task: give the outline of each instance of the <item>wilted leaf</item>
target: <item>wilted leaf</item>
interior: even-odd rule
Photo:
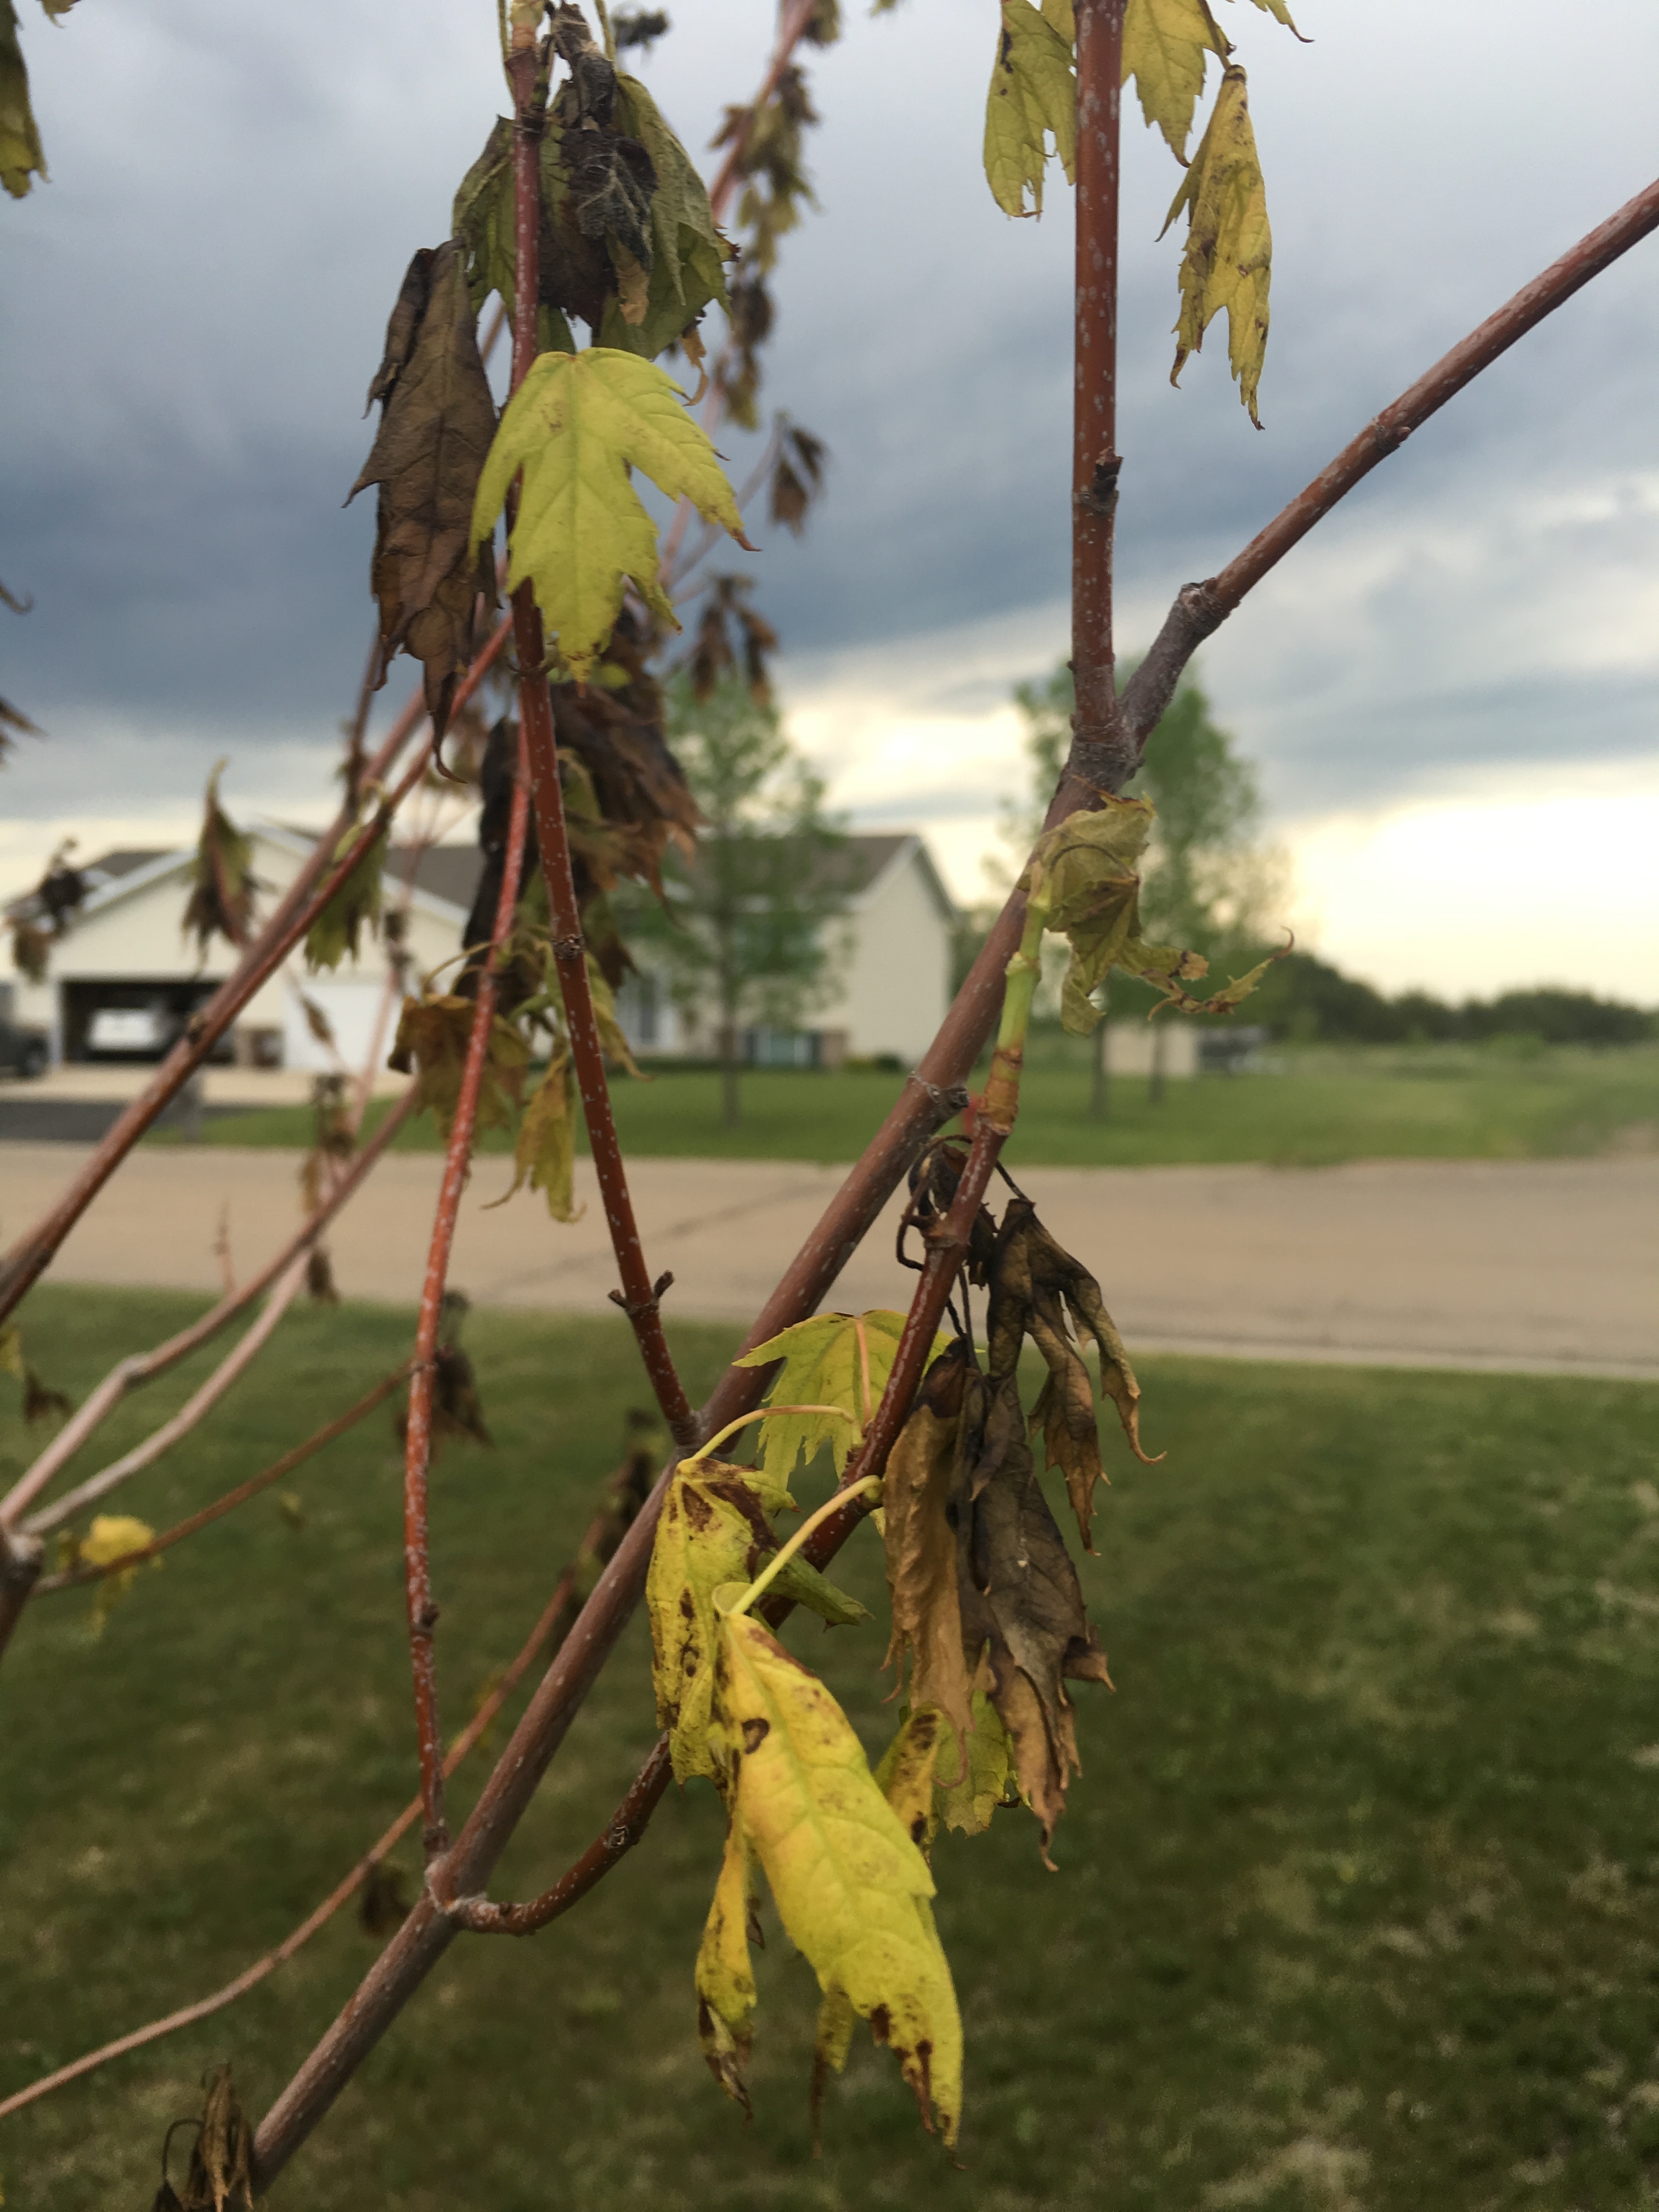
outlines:
[[[734,1813],[729,1822],[720,1875],[698,1953],[695,1973],[700,2039],[708,2063],[724,2092],[749,2113],[752,2112],[744,2076],[750,2047],[757,1995],[750,1949],[755,1911],[755,1870],[746,1837]]]
[[[368,847],[315,918],[304,941],[307,969],[336,969],[345,958],[357,959],[361,933],[366,927],[372,934],[380,917],[383,892],[383,873],[389,832],[384,830]],[[332,861],[337,864],[362,833],[356,827],[344,834],[336,848]]]
[[[941,1746],[949,1735],[949,1725],[937,1706],[922,1705],[908,1712],[876,1769],[875,1780],[914,1843],[926,1853],[933,1835],[936,1766]]]
[[[509,1197],[527,1181],[532,1189],[543,1192],[551,1218],[564,1223],[574,1222],[583,1211],[573,1200],[577,1104],[577,1085],[574,1064],[562,1039],[556,1046],[543,1078],[526,1106],[515,1143],[514,1176]]]
[[[507,405],[479,482],[471,527],[475,544],[488,539],[515,473],[524,469],[518,521],[511,537],[510,589],[529,578],[568,672],[585,682],[611,635],[629,580],[659,617],[677,629],[680,625],[658,579],[657,529],[629,481],[629,468],[640,468],[669,499],[683,496],[744,544],[736,501],[706,434],[685,412],[680,388],[654,365],[615,348],[592,347],[579,355],[549,353],[538,356]]]
[[[588,129],[567,132],[563,143],[570,210],[582,234],[590,240],[615,239],[642,271],[649,273],[653,258],[649,230],[656,173],[649,152],[637,140],[604,130]]]
[[[1035,1473],[1014,1376],[997,1382],[975,1375],[963,1397],[956,1483],[959,1593],[968,1655],[989,1657],[991,1698],[1009,1734],[1018,1786],[1040,1820],[1044,1859],[1071,1774],[1079,1768],[1073,1712],[1062,1677],[1109,1682],[1103,1656],[1087,1620],[1077,1575]]]
[[[634,258],[647,277],[642,313],[630,322],[608,307],[599,340],[651,359],[675,343],[710,304],[726,307],[724,262],[732,251],[716,228],[702,178],[644,86],[625,74],[617,79],[617,122],[645,149],[656,180],[650,199],[651,253]]]
[[[720,1760],[709,1743],[716,1630],[714,1595],[724,1583],[749,1583],[778,1544],[768,1516],[794,1504],[784,1486],[762,1471],[709,1459],[679,1467],[669,1487],[655,1534],[646,1589],[653,1638],[653,1668],[659,1723],[668,1730],[674,1774],[680,1782],[698,1772],[723,1781]],[[798,1554],[789,1560],[771,1585],[772,1593],[806,1606],[833,1625],[854,1625],[868,1617],[864,1607],[842,1592]]]
[[[1159,128],[1177,160],[1184,163],[1194,107],[1202,88],[1208,55],[1213,53],[1224,62],[1229,50],[1202,0],[1128,0],[1122,35],[1122,78],[1126,84],[1133,76],[1146,123]]]
[[[1048,1464],[1062,1468],[1084,1546],[1090,1549],[1093,1492],[1103,1474],[1092,1386],[1073,1328],[1087,1329],[1099,1352],[1102,1388],[1113,1401],[1130,1448],[1144,1464],[1155,1463],[1141,1448],[1139,1432],[1139,1387],[1094,1277],[1050,1237],[1028,1200],[1015,1196],[1004,1212],[991,1274],[988,1367],[994,1382],[1016,1376],[1023,1340],[1028,1335],[1041,1352],[1049,1373],[1030,1420],[1043,1429]]]
[[[973,1364],[972,1347],[958,1340],[930,1368],[889,1458],[884,1481],[884,1540],[893,1626],[885,1662],[895,1665],[901,1687],[907,1650],[911,1661],[910,1700],[914,1707],[938,1707],[956,1730],[965,1734],[971,1726],[971,1662],[965,1659],[958,1595],[956,1531],[948,1516],[963,1397]]]
[[[1176,382],[1189,354],[1200,351],[1205,333],[1214,315],[1224,307],[1228,314],[1230,364],[1251,421],[1261,428],[1256,401],[1268,330],[1271,239],[1263,183],[1248,108],[1245,72],[1230,64],[1224,68],[1216,107],[1166,219],[1165,230],[1185,207],[1190,225],[1179,276],[1180,306],[1171,383]]]
[[[753,580],[738,574],[721,574],[711,578],[696,635],[684,665],[690,674],[694,696],[702,703],[711,698],[723,676],[736,670],[738,657],[731,635],[733,629],[738,633],[744,674],[750,694],[757,704],[769,705],[773,696],[768,660],[780,642],[776,632],[748,602]]]
[[[413,1905],[402,1869],[385,1860],[377,1860],[371,1865],[361,1890],[358,1915],[360,1923],[369,1935],[383,1938],[392,1936],[403,1923]]]
[[[254,2212],[251,2169],[253,2130],[237,2098],[230,2066],[226,2063],[203,2081],[206,2094],[200,2130],[195,2142],[183,2203],[185,2212],[224,2212],[225,2206],[240,2204],[247,2212]]]
[[[771,520],[799,537],[803,533],[810,502],[821,490],[827,450],[823,442],[798,425],[789,424],[782,431],[770,487],[769,509]]]
[[[1098,811],[1077,811],[1039,839],[1032,865],[1041,866],[1050,901],[1048,927],[1068,938],[1073,955],[1061,988],[1061,1024],[1073,1034],[1088,1034],[1103,1018],[1091,995],[1105,983],[1113,967],[1141,978],[1160,992],[1166,1004],[1182,1012],[1209,1014],[1229,1012],[1247,996],[1273,961],[1265,961],[1206,1000],[1193,997],[1183,987],[1207,973],[1207,961],[1193,951],[1148,943],[1139,933],[1138,864],[1146,848],[1156,814],[1149,801],[1105,796]]]
[[[415,1074],[421,1109],[432,1109],[441,1133],[447,1139],[459,1099],[475,1010],[471,999],[443,995],[404,1000],[395,1043],[387,1065],[398,1073]],[[510,1126],[522,1086],[530,1048],[512,1025],[497,1018],[492,1022],[475,1125],[478,1130]]]
[[[33,177],[47,178],[46,166],[29,97],[28,77],[19,40],[17,15],[13,0],[0,0],[0,182],[13,198],[22,198],[31,191]]]
[[[447,1435],[465,1435],[483,1444],[493,1446],[494,1439],[486,1423],[477,1385],[476,1373],[469,1355],[457,1341],[440,1342],[434,1358],[433,1434],[434,1440]]]
[[[765,1423],[763,1458],[768,1474],[779,1485],[788,1481],[799,1458],[809,1463],[822,1448],[830,1449],[838,1480],[890,1376],[907,1316],[895,1311],[874,1310],[860,1315],[823,1314],[802,1322],[739,1356],[736,1364],[759,1368],[780,1359],[784,1364],[766,1391],[768,1403],[826,1405],[843,1408],[853,1420],[838,1419],[831,1413],[809,1413],[778,1415]],[[928,1355],[930,1360],[945,1348],[940,1335]]]
[[[1070,44],[1030,0],[1002,0],[1000,39],[988,99],[983,164],[994,199],[1008,216],[1040,215],[1049,137],[1069,182],[1075,177],[1076,80]]]
[[[942,1825],[967,1834],[977,1834],[988,1826],[994,1810],[1001,1805],[1018,1802],[1018,1783],[1013,1771],[1012,1741],[989,1694],[976,1689],[972,1700],[973,1728],[959,1746],[948,1722],[941,1722],[942,1733],[936,1761],[934,1797],[936,1820]]]
[[[46,1384],[33,1367],[26,1365],[23,1378],[23,1418],[27,1425],[47,1419],[67,1419],[74,1410],[71,1400],[64,1392]]]
[[[238,950],[245,944],[252,921],[256,883],[252,872],[252,838],[234,826],[219,803],[219,780],[227,763],[222,760],[215,766],[207,783],[203,824],[191,870],[192,886],[181,925],[185,935],[195,934],[199,957],[204,958],[210,941],[216,933]]]
[[[347,501],[371,483],[380,487],[371,581],[380,614],[380,662],[376,682],[383,682],[390,659],[404,649],[423,663],[426,706],[441,739],[456,682],[470,661],[475,601],[479,592],[495,601],[494,568],[486,553],[481,559],[469,533],[478,478],[495,428],[495,406],[478,350],[463,244],[454,240],[434,250],[422,249],[411,263],[389,326],[385,356],[370,391],[384,401],[381,422],[372,451]]]
[[[21,1331],[15,1322],[8,1322],[0,1325],[0,1372],[11,1374],[21,1382],[26,1372]]]
[[[837,1990],[894,2051],[929,2128],[935,2109],[945,2141],[954,2143],[961,2112],[962,2033],[954,1989],[927,1905],[934,1888],[924,1857],[875,1784],[856,1735],[828,1690],[755,1620],[726,1613],[720,1621],[719,1706],[729,1738],[732,1812],[763,1866],[787,1934],[812,1965],[825,1995]]]

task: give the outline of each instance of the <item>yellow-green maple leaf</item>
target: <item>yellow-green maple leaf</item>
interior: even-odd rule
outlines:
[[[1202,89],[1208,54],[1214,53],[1224,62],[1228,50],[1203,0],[1128,0],[1122,36],[1122,81],[1127,84],[1133,76],[1146,123],[1160,129],[1176,158],[1183,163],[1195,105]]]
[[[750,2111],[744,2075],[750,2045],[757,1995],[750,1946],[750,1929],[754,1901],[754,1865],[746,1835],[734,1813],[729,1822],[721,1868],[698,1953],[695,1972],[700,2039],[709,2067],[726,2094]]]
[[[527,1180],[532,1189],[543,1192],[552,1219],[573,1224],[585,1209],[576,1206],[573,1198],[577,1102],[577,1085],[574,1061],[563,1039],[555,1044],[545,1073],[526,1107],[516,1137],[514,1180],[507,1194],[510,1198]]]
[[[948,1721],[943,1722],[935,1767],[934,1807],[936,1818],[946,1826],[970,1835],[988,1828],[996,1807],[1018,1800],[1011,1740],[1006,1729],[989,1695],[976,1690],[973,1698],[973,1728],[959,1742]]]
[[[721,1613],[718,1698],[732,1757],[731,1803],[767,1879],[787,1935],[812,1966],[826,1996],[836,1991],[891,2046],[929,2125],[934,2111],[946,2143],[956,2140],[961,2110],[962,2030],[952,1978],[931,1917],[933,1883],[922,1854],[875,1782],[858,1738],[830,1692],[752,1617]]]
[[[653,1643],[653,1674],[659,1723],[669,1731],[671,1756],[677,1781],[701,1773],[723,1783],[722,1764],[708,1737],[713,1711],[716,1635],[714,1594],[723,1584],[747,1583],[777,1543],[769,1516],[794,1504],[786,1487],[763,1472],[712,1459],[682,1463],[669,1486],[655,1534],[646,1585]],[[798,1555],[789,1560],[770,1587],[780,1595],[805,1604],[835,1625],[853,1625],[867,1617],[866,1611]]]
[[[153,1541],[155,1532],[151,1525],[133,1516],[94,1516],[88,1535],[75,1546],[75,1565],[106,1567],[143,1550]],[[136,1582],[140,1563],[103,1576],[95,1586],[93,1634],[100,1637],[111,1613]],[[149,1564],[158,1566],[162,1563],[158,1558]]]
[[[838,1407],[852,1416],[851,1423],[822,1412],[780,1414],[766,1420],[763,1463],[771,1480],[787,1484],[799,1459],[808,1462],[828,1444],[839,1480],[890,1376],[907,1316],[893,1310],[873,1310],[858,1316],[834,1313],[816,1316],[753,1347],[734,1364],[758,1368],[781,1358],[784,1364],[765,1395],[769,1403]],[[928,1355],[929,1363],[945,1346],[939,1336]]]
[[[656,365],[617,348],[593,347],[576,355],[554,351],[538,356],[504,410],[480,477],[471,528],[475,544],[489,535],[516,473],[524,471],[519,515],[510,541],[509,590],[529,578],[563,665],[579,682],[586,680],[612,631],[629,580],[670,628],[681,627],[658,579],[658,531],[629,480],[630,469],[640,468],[669,499],[688,498],[702,515],[746,545],[734,496],[705,431],[686,413],[682,390]]]
[[[1025,0],[1003,0],[998,52],[988,97],[983,162],[993,197],[1008,216],[1041,215],[1049,136],[1069,182],[1075,178],[1076,83],[1071,45],[1045,13]]]
[[[1224,69],[1216,107],[1166,219],[1165,230],[1184,207],[1190,222],[1179,276],[1180,306],[1171,382],[1176,382],[1189,354],[1199,351],[1211,319],[1224,307],[1228,314],[1230,366],[1253,422],[1261,427],[1256,401],[1268,330],[1271,239],[1263,183],[1248,108],[1245,72],[1231,65]]]

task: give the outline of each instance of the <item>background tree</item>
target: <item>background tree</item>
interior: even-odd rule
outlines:
[[[1193,948],[1212,961],[1250,953],[1273,933],[1286,873],[1280,858],[1258,841],[1263,808],[1255,769],[1236,752],[1233,738],[1213,720],[1209,697],[1189,668],[1147,742],[1140,768],[1125,791],[1152,800],[1158,815],[1142,878],[1140,911],[1149,935]],[[1006,809],[1002,835],[1022,855],[1029,850],[1070,746],[1074,697],[1071,665],[1062,660],[1044,679],[1024,681],[1014,688],[1013,698],[1024,719],[1033,797],[1030,805]],[[1096,1030],[1091,1110],[1103,1119],[1109,1097],[1107,1024]],[[1124,977],[1118,985],[1124,1003],[1143,1010],[1156,1002],[1146,988]],[[1152,1097],[1163,1097],[1163,1028],[1154,1027]],[[1120,689],[1127,684],[1137,664],[1125,661]]]
[[[743,1031],[752,1024],[789,1029],[832,988],[840,947],[835,923],[848,904],[851,852],[846,836],[823,809],[823,787],[790,744],[770,693],[729,671],[699,701],[690,674],[678,676],[668,687],[667,732],[705,821],[694,861],[673,852],[664,867],[665,903],[632,896],[623,921],[624,934],[659,957],[677,1006],[700,1022],[713,1011],[721,1065],[723,1121],[730,1127],[739,1121]]]

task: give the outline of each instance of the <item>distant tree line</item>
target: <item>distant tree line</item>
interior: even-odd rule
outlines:
[[[1269,1027],[1277,1037],[1294,1042],[1403,1043],[1419,1042],[1480,1042],[1494,1038],[1534,1036],[1548,1044],[1624,1045],[1650,1041],[1659,1036],[1659,1014],[1629,1003],[1604,999],[1589,992],[1547,986],[1507,991],[1489,1000],[1470,999],[1455,1005],[1423,990],[1413,990],[1389,996],[1310,954],[1295,951],[1275,964],[1249,1001],[1249,1018]]]

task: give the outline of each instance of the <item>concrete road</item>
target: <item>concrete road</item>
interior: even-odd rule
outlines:
[[[1058,1237],[1094,1269],[1131,1347],[1659,1378],[1659,1158],[1521,1163],[1380,1162],[1310,1170],[1242,1166],[1025,1170],[1022,1180]],[[70,1237],[53,1272],[61,1281],[218,1288],[213,1243],[226,1208],[235,1265],[251,1273],[297,1220],[296,1156],[276,1150],[141,1148]],[[799,1164],[639,1160],[629,1170],[650,1265],[675,1272],[668,1312],[748,1321],[837,1186],[839,1170]],[[489,1211],[511,1179],[505,1159],[482,1160],[463,1206],[452,1277],[477,1304],[599,1313],[615,1277],[588,1164],[578,1166],[586,1216],[569,1228],[553,1224],[531,1193]],[[336,1273],[345,1296],[410,1303],[419,1279],[441,1166],[435,1155],[392,1155],[382,1163],[332,1233]],[[0,1230],[8,1242],[73,1173],[82,1151],[64,1144],[0,1145]],[[905,1303],[909,1282],[891,1258],[896,1202],[842,1278],[832,1302],[853,1309]]]

